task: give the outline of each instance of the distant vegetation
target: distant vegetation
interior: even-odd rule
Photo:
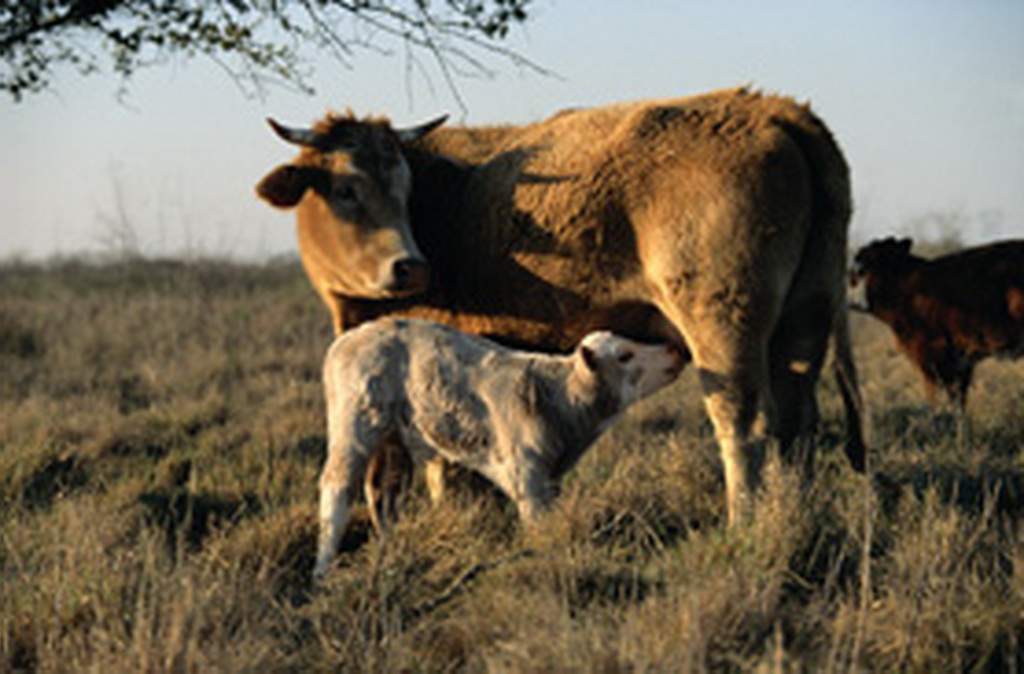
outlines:
[[[948,411],[929,406],[920,383],[884,328],[863,315],[853,316],[862,387],[873,422],[874,474],[870,487],[846,467],[840,448],[842,408],[832,380],[822,387],[821,461],[815,483],[802,493],[790,474],[770,469],[752,526],[726,530],[721,469],[692,375],[635,409],[573,471],[543,533],[523,535],[510,505],[472,480],[459,480],[451,503],[432,509],[419,482],[393,537],[381,541],[359,518],[322,590],[308,591],[315,543],[316,480],[326,450],[320,364],[332,336],[325,313],[296,263],[252,265],[134,261],[101,265],[65,262],[41,266],[9,263],[0,274],[0,670],[29,672],[434,671],[1013,671],[1024,665],[1024,551],[1018,535],[1024,513],[1024,363],[985,363],[972,393],[973,445],[958,449]]]

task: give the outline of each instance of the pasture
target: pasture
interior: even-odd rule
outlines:
[[[97,265],[74,261],[0,265],[0,670],[21,672],[360,671],[376,672],[673,671],[1018,671],[1024,667],[1024,550],[1019,533],[1024,507],[1024,362],[990,361],[979,367],[971,395],[972,438],[960,448],[950,410],[929,406],[920,380],[883,326],[867,316],[853,316],[855,354],[872,429],[871,483],[847,468],[841,449],[842,405],[832,376],[822,377],[818,475],[805,491],[787,472],[769,467],[752,524],[727,530],[722,468],[691,370],[676,384],[634,407],[571,472],[542,532],[522,533],[512,504],[472,479],[457,480],[450,501],[433,509],[419,479],[393,533],[386,541],[372,535],[361,511],[321,589],[308,590],[316,542],[316,486],[326,447],[320,364],[333,335],[327,316],[296,261],[241,266],[201,260],[190,262],[127,261]]]

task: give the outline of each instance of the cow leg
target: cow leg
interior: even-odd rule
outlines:
[[[802,247],[804,234],[792,225],[802,204],[755,200],[749,203],[701,202],[699,194],[683,205],[677,193],[668,202],[678,203],[693,220],[695,233],[681,237],[679,227],[655,220],[637,223],[636,230],[643,233],[638,246],[653,302],[684,338],[702,385],[706,409],[714,427],[723,463],[729,524],[736,524],[748,518],[763,463],[765,443],[754,439],[754,426],[760,411],[772,419],[773,409],[768,362],[770,336],[782,313],[797,267],[796,252]],[[790,180],[789,169],[800,171],[800,167],[780,158],[775,167],[781,179]],[[777,223],[762,232],[761,225],[771,221]]]
[[[769,418],[769,434],[778,440],[781,456],[784,462],[800,471],[804,483],[808,484],[814,476],[814,444],[811,434],[818,421],[815,387],[821,371],[832,329],[834,311],[827,296],[817,295],[790,306],[775,327],[769,347],[770,379],[774,412]]]
[[[702,370],[700,376],[705,393],[705,404],[713,425],[723,464],[728,516],[730,526],[748,520],[751,513],[753,493],[757,486],[762,461],[763,446],[754,442],[751,433],[759,408],[759,394],[756,388],[741,385],[723,379],[717,375]]]
[[[778,303],[769,293],[753,299],[745,306],[761,309],[760,315],[739,317],[712,313],[699,317],[679,308],[714,304],[685,298],[673,303],[659,303],[659,308],[677,327],[684,337],[701,384],[706,410],[712,422],[723,465],[729,525],[735,525],[750,518],[754,491],[757,487],[764,458],[765,443],[754,437],[755,424],[761,411],[770,419],[774,415],[773,402],[769,385],[768,354],[768,329],[761,326],[774,324]]]
[[[368,452],[349,442],[332,442],[328,450],[328,457],[320,478],[320,496],[319,513],[320,527],[316,560],[313,573],[315,583],[322,579],[335,555],[339,543],[350,519],[352,506],[364,477],[367,465]]]
[[[677,328],[684,339],[700,381],[706,410],[713,426],[723,465],[728,518],[730,526],[750,519],[754,491],[758,488],[764,456],[765,445],[755,427],[761,412],[770,420],[775,413],[769,382],[768,356],[771,327],[777,323],[784,293],[764,282],[726,303],[716,294],[671,293],[674,285],[666,281],[656,287],[662,297],[671,297],[670,301],[657,301],[658,308]]]

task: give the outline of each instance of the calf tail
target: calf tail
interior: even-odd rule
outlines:
[[[834,356],[833,364],[838,385],[844,406],[846,419],[846,439],[845,450],[852,467],[859,472],[865,472],[868,447],[866,442],[864,425],[866,417],[860,393],[855,365],[853,359],[847,308],[843,306],[837,312],[833,328]]]

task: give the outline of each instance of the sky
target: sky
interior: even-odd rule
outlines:
[[[0,98],[0,258],[42,259],[86,253],[137,252],[149,256],[225,256],[249,260],[295,253],[294,217],[258,201],[252,189],[263,175],[295,154],[264,123],[268,115],[296,127],[313,122],[330,109],[387,115],[398,125],[412,125],[445,113],[461,124],[522,123],[543,119],[561,109],[639,99],[675,97],[743,84],[808,101],[831,128],[851,165],[855,205],[851,236],[856,244],[884,235],[955,237],[968,244],[1024,235],[1024,3],[1019,0],[777,0],[771,3],[748,0],[536,0],[530,20],[506,44],[554,74],[545,75],[485,56],[494,76],[457,79],[459,102],[424,57],[414,66],[404,55],[358,54],[347,67],[325,57],[315,60],[314,96],[276,86],[260,96],[247,96],[219,66],[201,57],[143,70],[130,80],[126,98],[119,98],[117,78],[59,72],[53,89],[18,103]]]

